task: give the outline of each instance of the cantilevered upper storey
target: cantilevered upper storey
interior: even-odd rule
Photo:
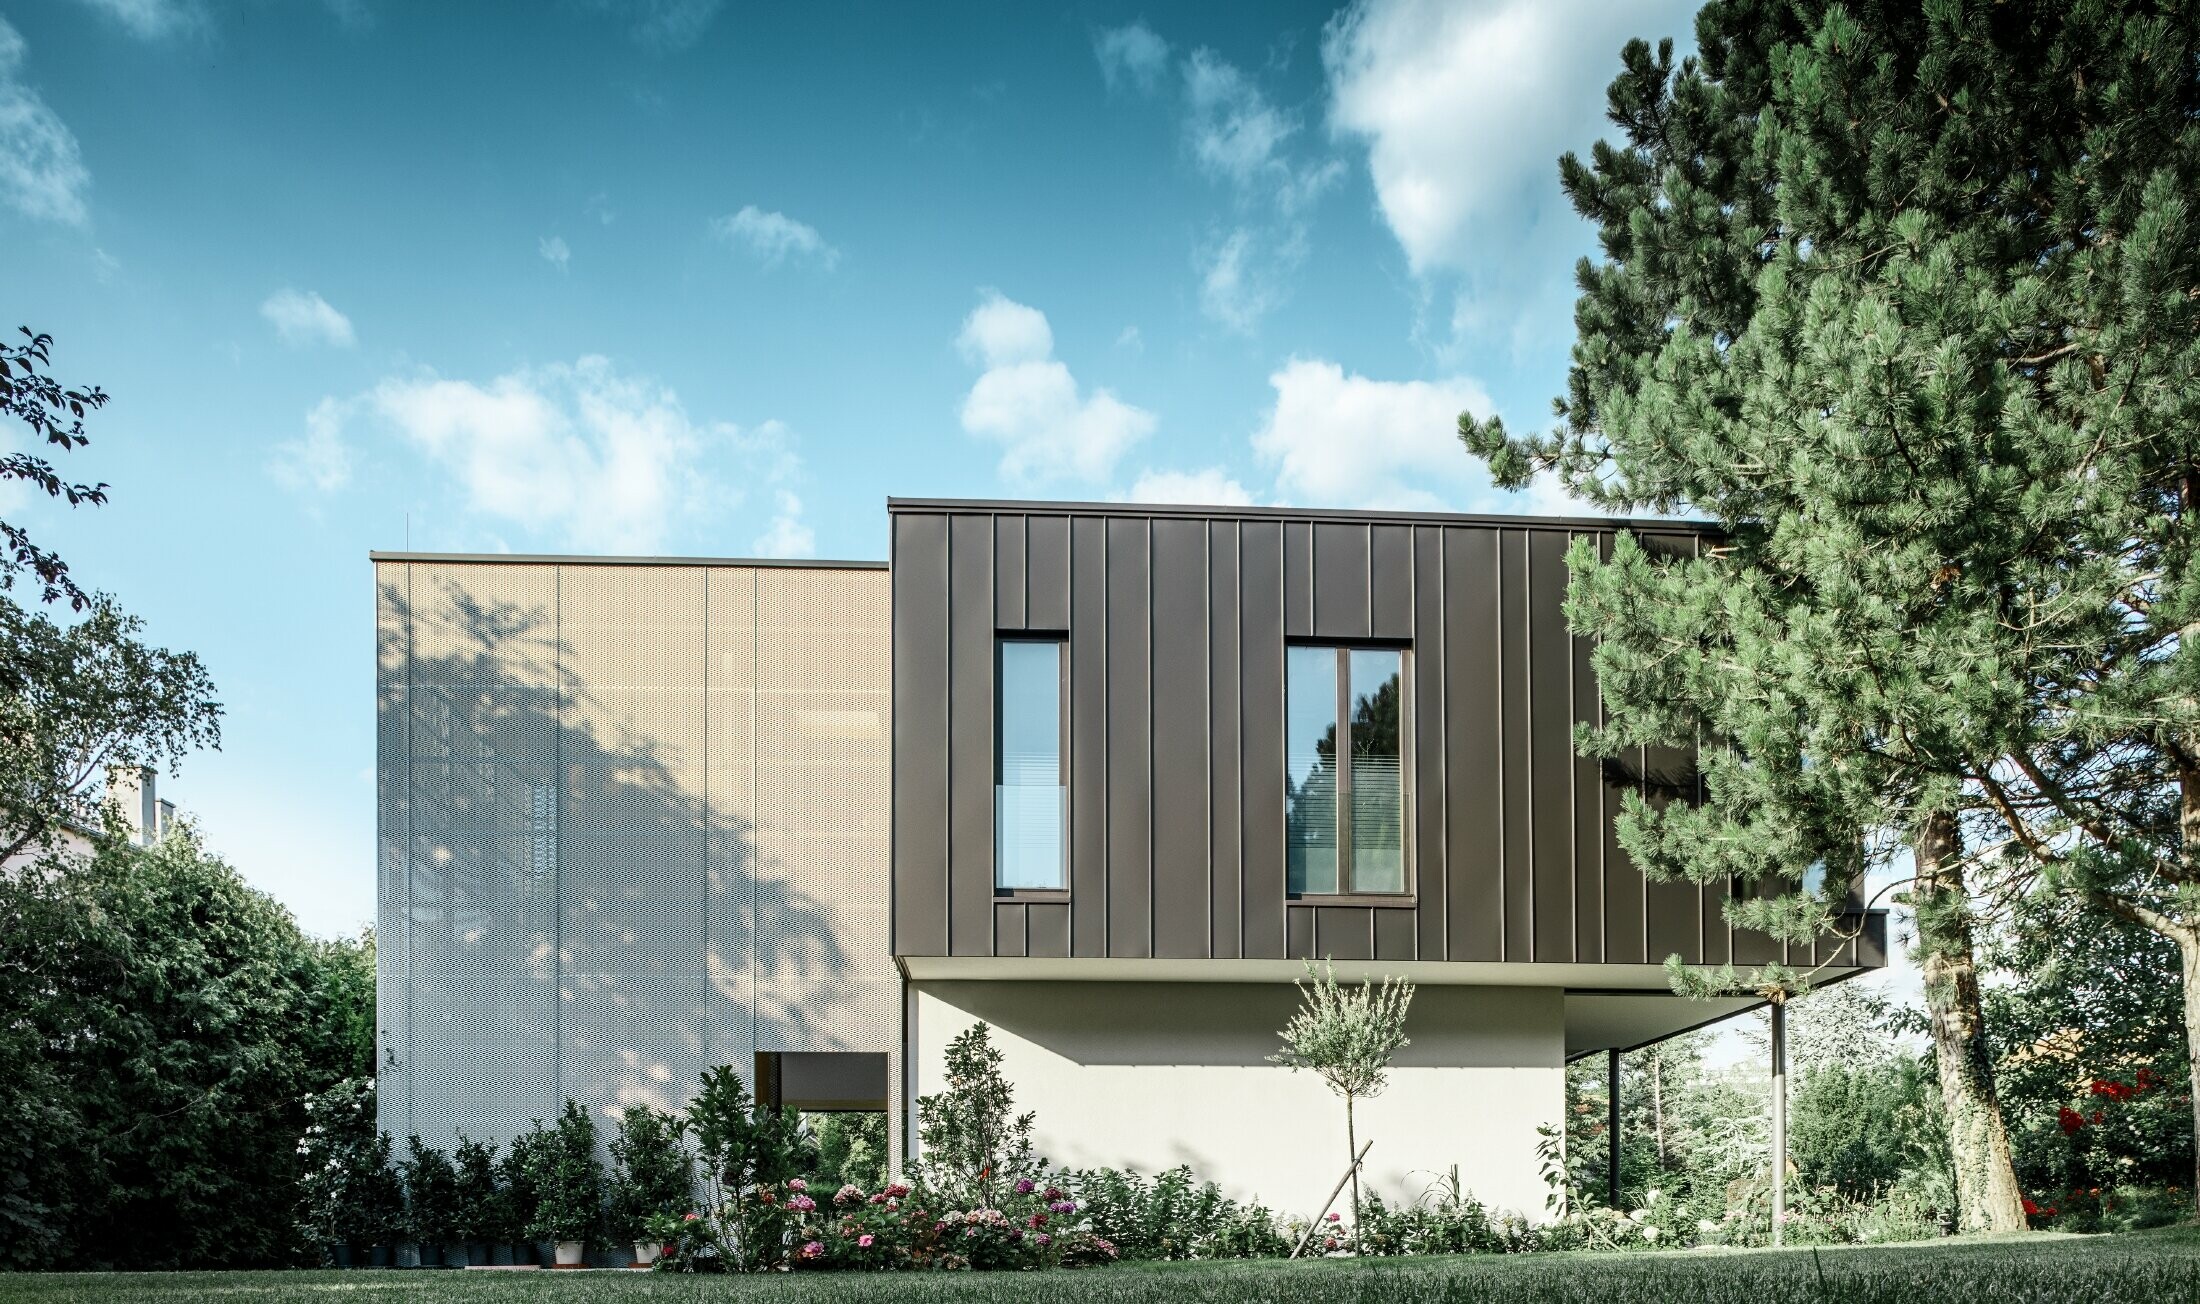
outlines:
[[[1656,966],[1672,953],[1701,966],[1781,959],[1778,943],[1725,925],[1722,888],[1645,881],[1614,840],[1613,821],[1628,786],[1659,800],[1688,799],[1697,781],[1690,752],[1652,748],[1604,765],[1573,754],[1572,727],[1600,717],[1587,640],[1569,634],[1561,611],[1570,541],[1633,529],[1655,548],[1694,550],[1699,531],[1682,523],[1147,506],[890,500],[893,633],[893,950],[912,977],[981,976],[996,969],[957,962],[1021,958],[1006,970],[1073,976],[1179,970],[1165,961],[1272,961],[1182,972],[1271,976],[1308,957],[1377,962],[1440,980],[1663,988]],[[1859,938],[1784,958],[1847,972],[1883,964],[1884,919],[1870,916]],[[1075,962],[1148,960],[1122,969]]]

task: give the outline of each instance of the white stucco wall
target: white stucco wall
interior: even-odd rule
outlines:
[[[1286,983],[913,982],[909,1026],[915,1095],[941,1089],[946,1044],[980,1020],[990,1023],[1020,1110],[1034,1110],[1039,1150],[1057,1166],[1134,1168],[1148,1173],[1182,1163],[1239,1199],[1258,1198],[1280,1213],[1311,1216],[1343,1170],[1348,1156],[1342,1105],[1315,1076],[1267,1063],[1299,995]],[[1360,1140],[1374,1140],[1365,1176],[1386,1199],[1412,1199],[1456,1163],[1466,1187],[1493,1208],[1542,1216],[1545,1196],[1535,1153],[1537,1125],[1559,1121],[1563,1108],[1564,997],[1558,989],[1423,987],[1415,995],[1404,1048],[1384,1093],[1356,1109]]]

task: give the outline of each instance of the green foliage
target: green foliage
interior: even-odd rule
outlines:
[[[1907,1168],[1917,1161],[1923,1144],[1918,1134],[1921,1127],[1937,1127],[1937,1118],[1928,1105],[1937,1089],[1928,1065],[1911,1057],[1854,1066],[1831,1062],[1806,1069],[1790,1099],[1789,1153],[1804,1186],[1830,1188],[1853,1200],[1867,1200],[1894,1186]]]
[[[800,1126],[799,1114],[757,1104],[737,1073],[728,1065],[704,1070],[701,1090],[689,1106],[688,1121],[711,1197],[708,1204],[715,1227],[715,1250],[734,1271],[748,1271],[783,1263],[787,1253],[787,1207],[777,1199],[762,1200],[758,1193],[774,1191],[815,1167],[815,1150]]]
[[[1385,1256],[1427,1254],[1499,1253],[1512,1248],[1504,1231],[1491,1218],[1485,1206],[1464,1187],[1456,1165],[1412,1203],[1393,1208],[1372,1193],[1365,1199],[1351,1232],[1355,1246],[1368,1254]]]
[[[1041,1180],[1047,1168],[1046,1160],[1034,1153],[1031,1140],[1033,1113],[1013,1114],[1013,1088],[1001,1071],[1002,1053],[992,1045],[988,1026],[981,1021],[949,1041],[945,1057],[945,1091],[917,1099],[921,1183],[927,1194],[956,1209],[996,1208],[1003,1193],[1019,1180]]]
[[[29,447],[0,455],[0,485],[13,480],[48,498],[64,500],[70,506],[104,504],[107,485],[67,481],[41,453],[51,450],[74,451],[88,444],[82,419],[109,401],[102,389],[69,387],[55,379],[50,372],[52,337],[21,327],[22,343],[0,343],[0,419],[23,425]],[[26,571],[46,604],[65,598],[80,611],[91,601],[70,575],[66,564],[56,555],[32,542],[25,528],[0,519],[0,591],[11,589]],[[0,691],[5,691],[5,673],[0,671]],[[14,439],[0,439],[0,444],[14,446]]]
[[[1996,939],[1995,960],[2006,977],[1985,993],[2004,1105],[2009,1114],[2019,1182],[2038,1207],[2064,1207],[2075,1190],[2177,1186],[2190,1191],[2193,1145],[2178,957],[2176,945],[2141,927],[2089,911],[2063,896],[2030,899]]]
[[[1095,1233],[1109,1241],[1124,1260],[1163,1260],[1287,1256],[1292,1246],[1277,1229],[1275,1216],[1259,1203],[1244,1205],[1225,1196],[1213,1182],[1197,1183],[1187,1166],[1179,1166],[1145,1178],[1135,1171],[1100,1169],[1068,1171],[1060,1175],[1061,1185],[1076,1198]]]
[[[886,1114],[877,1111],[827,1112],[816,1121],[813,1133],[817,1149],[816,1167],[808,1176],[836,1184],[852,1184],[868,1189],[884,1186],[888,1179],[888,1131]]]
[[[299,1234],[307,1245],[368,1244],[384,1232],[391,1210],[381,1206],[387,1194],[389,1143],[387,1136],[377,1131],[374,1083],[371,1079],[347,1078],[322,1093],[308,1093],[303,1102],[306,1123],[298,1142]]]
[[[0,861],[49,847],[64,827],[96,831],[104,821],[101,784],[112,766],[171,767],[190,751],[219,745],[221,709],[210,678],[194,653],[168,651],[142,642],[143,622],[103,595],[92,595],[79,619],[65,625],[0,593]]]
[[[528,1231],[535,1239],[558,1242],[588,1240],[601,1229],[603,1212],[603,1172],[596,1155],[594,1124],[576,1102],[568,1098],[554,1127],[549,1130],[539,1148],[530,1151],[537,1201]]]
[[[453,1234],[457,1240],[481,1242],[509,1239],[505,1234],[509,1220],[504,1194],[499,1187],[495,1145],[470,1140],[461,1133],[452,1158],[455,1175],[453,1198]]]
[[[361,945],[310,942],[278,904],[247,886],[186,829],[147,849],[104,842],[89,859],[52,860],[0,878],[0,1078],[0,1263],[8,1266],[147,1267],[290,1263],[306,1253],[296,1239],[297,1145],[308,1124],[304,1100],[354,1076],[373,1051],[355,1039],[372,1018],[371,992],[330,973],[372,966]]]
[[[449,1154],[424,1144],[417,1134],[407,1139],[407,1153],[400,1165],[406,1201],[405,1239],[427,1246],[437,1246],[459,1239],[457,1220],[458,1176]]]
[[[641,1239],[652,1216],[683,1213],[694,1206],[694,1163],[685,1146],[685,1123],[676,1115],[660,1112],[646,1105],[634,1105],[623,1110],[619,1128],[609,1147],[612,1160],[610,1183],[610,1234],[626,1242]]]
[[[553,1139],[539,1120],[534,1120],[527,1131],[513,1138],[498,1165],[498,1221],[488,1240],[516,1243],[536,1236],[532,1224],[541,1200],[540,1176],[549,1160]]]
[[[1282,1031],[1283,1049],[1269,1059],[1290,1068],[1312,1070],[1345,1102],[1374,1097],[1386,1086],[1389,1065],[1397,1050],[1409,1043],[1403,1029],[1414,988],[1410,982],[1386,978],[1380,988],[1364,982],[1341,987],[1330,964],[1307,964],[1308,978],[1298,984],[1303,1003]]]

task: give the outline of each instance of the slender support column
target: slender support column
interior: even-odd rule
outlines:
[[[1787,1135],[1786,1026],[1784,1000],[1776,996],[1770,1005],[1771,1019],[1770,1042],[1772,1109],[1771,1124],[1772,1175],[1771,1199],[1772,1211],[1771,1233],[1772,1243],[1776,1248],[1784,1243],[1784,1217],[1786,1201]]]
[[[1621,1049],[1613,1048],[1608,1051],[1608,1097],[1607,1120],[1608,1161],[1608,1206],[1616,1210],[1621,1207]]]

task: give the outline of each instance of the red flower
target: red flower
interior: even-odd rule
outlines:
[[[2022,1202],[2023,1212],[2029,1217],[2038,1217],[2041,1213],[2041,1208],[2029,1197],[2023,1197]]]
[[[2084,1124],[2084,1117],[2066,1105],[2058,1109],[2058,1122],[2066,1135],[2076,1133]]]

